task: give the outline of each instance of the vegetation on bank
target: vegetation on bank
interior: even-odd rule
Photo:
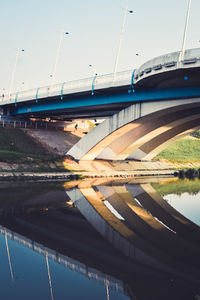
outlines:
[[[189,135],[197,138],[200,139],[200,130],[198,130],[194,132]]]
[[[17,128],[13,129],[14,128],[0,128],[0,162],[6,163],[13,164],[12,171],[30,171],[45,172],[54,171],[52,172],[61,171],[65,171],[64,166],[62,166],[63,157],[58,155],[52,154],[40,144],[33,139],[27,135],[21,130]],[[57,164],[56,166],[55,161]]]
[[[157,160],[163,159],[176,163],[187,163],[191,162],[192,163],[196,162],[200,162],[200,139],[196,138],[197,139],[182,139],[178,140],[174,143],[158,154],[155,158]]]
[[[163,183],[152,183],[153,188],[161,195],[163,196],[169,194],[181,194],[186,192],[195,194],[199,192],[200,190],[200,180],[197,178],[193,179],[195,180],[183,179],[184,180],[178,179],[173,179]]]
[[[13,129],[14,128],[0,128],[0,157],[1,161],[3,161],[9,159],[15,160],[16,159],[21,159],[22,157],[27,158],[27,156],[31,156],[34,158],[42,156],[50,158],[51,157],[50,153],[33,139],[27,135],[21,130],[17,128]]]

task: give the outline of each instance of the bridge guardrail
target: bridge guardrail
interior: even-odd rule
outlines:
[[[51,86],[47,86],[19,92],[4,95],[3,93],[0,97],[0,105],[17,103],[24,101],[33,100],[38,101],[38,99],[46,98],[56,96],[61,96],[65,94],[76,93],[85,91],[96,90],[100,89],[104,87],[109,87],[121,85],[127,85],[131,84],[131,79],[133,70],[126,71],[120,72],[114,74],[114,73],[103,75],[96,75],[93,77],[73,81],[65,82]]]
[[[184,56],[182,61],[179,61],[180,51],[175,52],[162,55],[153,59],[148,61],[142,65],[136,70],[131,70],[103,75],[95,75],[94,77],[61,83],[56,85],[37,88],[26,91],[23,91],[0,96],[0,105],[12,104],[14,103],[17,105],[18,102],[25,101],[34,100],[38,103],[38,99],[47,98],[55,96],[60,96],[61,101],[63,99],[63,95],[66,95],[72,93],[87,92],[91,91],[91,95],[94,95],[94,91],[103,88],[107,88],[126,85],[133,86],[133,79],[135,84],[142,79],[153,74],[158,74],[159,72],[163,72],[163,67],[165,71],[176,69],[178,68],[185,69],[190,68],[192,63],[199,67],[200,63],[200,48],[195,49],[189,49],[184,52]]]
[[[45,257],[48,256],[48,258],[64,267],[72,270],[86,277],[96,281],[102,285],[108,284],[110,289],[117,291],[121,293],[125,294],[124,286],[122,281],[118,279],[111,275],[104,273],[100,270],[96,269],[85,264],[66,255],[61,254],[58,252],[30,239],[12,231],[0,225],[0,235],[7,235],[8,238],[27,248],[32,250],[37,253]]]

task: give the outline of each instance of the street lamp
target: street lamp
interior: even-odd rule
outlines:
[[[20,52],[24,52],[26,50],[18,48],[17,51],[15,61],[12,72],[11,77],[9,89],[9,93],[8,95],[10,99],[10,97],[13,86],[14,79],[17,65],[20,53]]]
[[[94,88],[97,78],[98,74],[94,71],[94,68],[92,64],[90,64],[89,67],[93,69],[94,75],[92,82],[92,88],[91,95],[94,95]]]
[[[60,37],[58,45],[56,54],[56,58],[53,71],[52,75],[50,75],[51,79],[50,88],[51,89],[55,81],[55,76],[58,62],[61,48],[63,40],[64,35],[69,35],[69,32],[67,32],[61,31],[60,33]]]
[[[140,67],[141,63],[141,57],[140,53],[137,53],[135,54],[137,58],[137,68]]]
[[[184,58],[185,47],[187,32],[188,26],[189,16],[190,14],[191,0],[188,0],[188,4],[186,17],[185,26],[184,33],[183,37],[182,48],[180,52],[179,58],[179,62],[181,62]]]
[[[5,94],[5,88],[2,88],[2,95],[4,98]]]
[[[89,64],[89,66],[92,70],[96,77],[98,75],[95,70],[94,66],[91,64]]]
[[[122,25],[120,37],[117,51],[117,55],[116,56],[114,68],[113,81],[115,80],[116,73],[118,65],[118,63],[120,52],[122,41],[124,33],[125,26],[126,22],[127,15],[128,13],[132,14],[133,12],[132,10],[128,10],[128,7],[122,9],[124,9],[124,15]]]

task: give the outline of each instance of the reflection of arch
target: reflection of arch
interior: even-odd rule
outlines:
[[[100,186],[98,188],[109,202],[125,220],[124,222],[131,228],[134,230],[147,241],[155,247],[161,250],[178,259],[182,259],[184,261],[188,261],[188,255],[198,255],[195,246],[192,250],[191,244],[185,241],[160,222],[152,215],[147,212],[144,208],[140,206],[131,193],[125,186],[114,186],[110,187],[108,186],[104,187]],[[186,249],[183,253],[182,249]],[[196,259],[194,263],[196,265]]]
[[[130,159],[143,160],[148,160],[152,158],[179,135],[200,126],[200,102],[196,99],[189,99],[185,100],[172,100],[168,101],[134,104],[115,115],[111,117],[95,128],[70,149],[69,154],[78,159],[87,160],[92,160],[96,158],[118,160]]]
[[[144,240],[140,238],[135,231],[130,229],[114,215],[113,215],[101,200],[105,200],[105,199],[100,192],[96,191],[92,187],[88,187],[80,190],[67,191],[68,196],[71,198],[75,205],[89,222],[104,238],[110,242],[119,250],[124,254],[132,259],[136,260],[142,263],[151,264],[157,267],[166,269],[165,267],[156,260],[165,260],[165,263],[170,264],[172,263],[167,255],[162,255],[158,250],[147,244]],[[151,255],[145,253],[144,249],[146,249]],[[155,260],[154,254],[157,255]]]
[[[138,199],[142,206],[144,206],[152,215],[156,217],[173,230],[179,235],[185,239],[194,243],[200,246],[200,227],[185,217],[176,210],[163,199],[153,188],[150,184],[142,184],[138,187],[136,195],[135,193],[133,185],[127,185],[128,190]]]
[[[118,249],[127,256],[132,259],[161,268],[173,266],[175,272],[181,271],[191,275],[196,266],[200,266],[199,254],[199,246],[191,244],[185,239],[186,235],[182,238],[179,232],[183,232],[185,227],[188,235],[195,228],[200,237],[200,228],[185,218],[172,208],[168,212],[169,216],[167,222],[161,222],[158,214],[151,214],[135,200],[135,194],[142,199],[151,198],[152,190],[143,189],[143,186],[137,185],[126,186],[83,186],[80,190],[76,189],[67,192],[69,196],[81,212],[100,234]],[[170,221],[178,227],[179,231],[177,235],[171,228]],[[163,213],[164,201],[163,198],[159,205],[160,205],[161,216]],[[104,202],[109,202],[109,206]],[[186,223],[186,219],[188,224],[184,224],[183,221]]]

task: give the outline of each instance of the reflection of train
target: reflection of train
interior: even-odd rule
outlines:
[[[118,290],[128,295],[133,299],[149,300],[164,299],[192,299],[199,291],[199,285],[200,281],[199,272],[200,261],[199,256],[200,231],[199,227],[181,215],[157,194],[151,185],[143,182],[143,184],[126,182],[111,183],[95,179],[86,181],[77,182],[77,187],[72,183],[66,185],[66,193],[61,185],[43,184],[36,189],[37,184],[34,184],[34,194],[31,185],[18,187],[13,187],[12,195],[19,195],[19,199],[11,197],[0,206],[0,213],[1,233],[45,256],[92,279],[102,282],[108,288]],[[26,200],[20,200],[22,190],[26,196]],[[6,187],[1,189],[2,195]]]

